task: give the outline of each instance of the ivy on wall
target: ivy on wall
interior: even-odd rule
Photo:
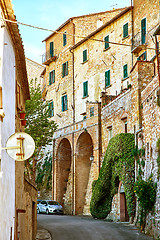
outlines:
[[[113,197],[118,191],[119,181],[123,182],[126,198],[127,204],[127,208],[129,216],[133,218],[135,214],[135,203],[134,184],[134,180],[135,174],[133,150],[135,145],[134,140],[134,134],[128,133],[122,133],[117,135],[111,139],[108,145],[102,166],[99,176],[98,180],[93,182],[92,187],[92,196],[90,205],[90,209],[92,216],[96,218],[103,219],[107,217],[111,210],[111,206]]]

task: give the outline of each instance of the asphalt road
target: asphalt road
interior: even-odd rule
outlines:
[[[154,239],[139,232],[135,226],[127,223],[118,223],[108,222],[101,220],[96,220],[90,217],[72,216],[62,215],[64,216],[58,215],[51,215],[37,214],[37,222],[38,228],[42,228],[48,230],[51,234],[53,240],[152,240]]]

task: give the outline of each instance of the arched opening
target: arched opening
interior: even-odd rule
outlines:
[[[120,184],[119,189],[120,193],[120,220],[121,222],[125,222],[129,221],[129,217],[127,209],[126,198],[123,184],[122,183],[121,181]]]
[[[66,192],[67,188],[67,184],[70,171],[71,165],[71,147],[70,143],[68,139],[64,138],[60,143],[57,150],[57,158],[56,177],[56,192],[57,200],[63,207],[64,205],[64,198],[63,200],[64,195]]]
[[[83,208],[84,208],[86,192],[89,178],[90,169],[91,165],[90,156],[93,155],[93,144],[92,140],[90,136],[87,132],[83,132],[78,139],[76,149],[76,153],[75,180],[75,213],[78,214],[83,214]]]

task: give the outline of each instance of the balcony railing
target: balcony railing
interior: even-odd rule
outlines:
[[[146,47],[147,44],[148,46],[148,41],[149,35],[147,32],[142,38],[141,32],[138,32],[132,39],[132,52],[137,53],[142,50],[142,49]]]
[[[51,64],[51,62],[56,60],[58,56],[57,52],[55,49],[52,54],[50,51],[45,52],[42,56],[42,64],[47,65],[49,65],[50,62]]]

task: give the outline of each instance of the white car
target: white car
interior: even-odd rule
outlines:
[[[63,209],[61,205],[57,202],[52,200],[44,200],[44,201],[42,200],[37,206],[37,213],[40,214],[38,213],[54,214],[63,214]]]

